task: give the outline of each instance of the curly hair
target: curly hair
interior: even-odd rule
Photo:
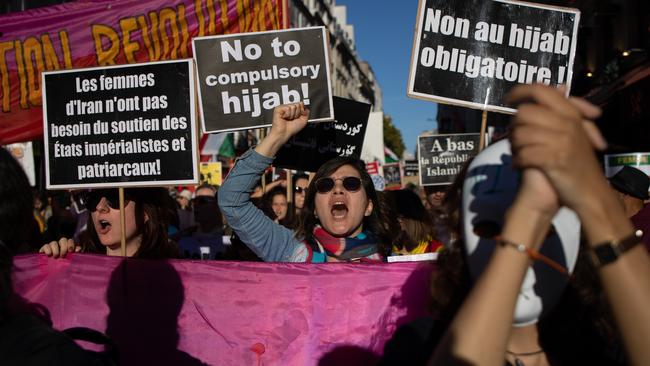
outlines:
[[[374,234],[379,239],[379,250],[382,255],[389,255],[392,238],[384,223],[386,220],[383,216],[382,203],[379,199],[371,178],[365,169],[365,165],[361,160],[350,157],[338,157],[330,160],[321,166],[308,186],[303,207],[300,213],[296,230],[296,237],[302,238],[308,242],[314,242],[313,230],[319,221],[315,214],[315,198],[317,193],[315,182],[324,177],[328,177],[341,167],[347,165],[355,169],[359,174],[367,199],[373,203],[373,209],[371,214],[363,218],[363,225],[364,229]]]

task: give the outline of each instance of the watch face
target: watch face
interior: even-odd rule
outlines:
[[[610,243],[605,245],[601,245],[593,249],[594,253],[598,260],[601,266],[610,263],[614,261],[618,258],[618,254]]]

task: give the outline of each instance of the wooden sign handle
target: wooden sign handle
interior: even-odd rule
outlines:
[[[485,137],[487,126],[487,116],[488,112],[483,110],[482,115],[482,119],[480,133],[479,147],[479,151],[481,151],[484,149],[486,142],[486,137]]]
[[[121,253],[123,257],[127,257],[126,248],[126,232],[125,215],[124,188],[120,186],[119,191],[119,202],[120,214],[121,236]]]

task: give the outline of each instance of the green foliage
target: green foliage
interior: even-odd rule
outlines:
[[[401,132],[398,128],[393,125],[391,116],[385,114],[383,120],[384,145],[391,149],[400,159],[405,149],[405,144],[404,144]]]

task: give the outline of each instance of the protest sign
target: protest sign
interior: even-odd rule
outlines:
[[[418,146],[420,185],[424,186],[429,185],[442,185],[452,183],[455,177],[461,170],[465,162],[478,153],[480,134],[476,133],[470,134],[425,135],[418,137]]]
[[[43,137],[43,124],[41,72],[45,71],[148,62],[173,59],[183,59],[191,57],[191,41],[192,37],[239,32],[263,31],[288,27],[288,0],[266,0],[262,1],[238,0],[205,1],[189,0],[111,0],[107,1],[49,1],[28,2],[39,7],[34,9],[0,15],[0,105],[0,144],[39,139]],[[1,1],[0,8],[5,10],[12,1]],[[62,3],[45,7],[44,4]]]
[[[288,30],[193,38],[193,47],[199,78],[199,92],[203,131],[207,133],[245,129],[271,125],[273,108],[279,105],[303,101],[310,110],[310,121],[334,120],[329,67],[327,32],[323,26]]]
[[[93,68],[43,73],[43,111],[46,165],[46,184],[48,189],[196,184],[198,180],[198,153],[196,142],[195,104],[192,87],[194,83],[191,60],[180,60],[99,68]]]
[[[381,173],[381,167],[377,161],[366,163],[366,170],[370,176],[372,180],[374,186],[377,191],[383,191],[385,188],[385,182],[383,177]]]
[[[614,175],[626,165],[633,167],[642,171],[646,174],[650,176],[650,153],[646,152],[639,152],[635,153],[615,154],[608,154],[604,156],[605,173],[608,178]]]
[[[220,186],[222,183],[222,162],[200,162],[200,184],[206,183],[215,186]]]
[[[504,98],[509,90],[519,84],[543,83],[549,85],[565,84],[567,96],[570,90],[580,14],[577,9],[563,8],[504,0],[495,1],[473,0],[420,0],[410,70],[407,94],[412,97],[485,110],[510,113],[516,111],[506,105]]]
[[[361,152],[371,105],[343,98],[333,97],[336,121],[332,123],[317,123],[309,124],[301,131],[287,142],[277,154],[274,162],[274,166],[283,168],[314,172],[323,164],[329,160],[338,156],[349,156],[359,159]]]
[[[402,183],[401,178],[402,180],[401,168],[399,163],[391,163],[383,165],[384,178],[385,186],[385,190],[396,190],[401,189]]]
[[[417,160],[406,160],[404,163],[404,176],[408,177],[409,176],[418,176],[419,174],[419,165]]]

